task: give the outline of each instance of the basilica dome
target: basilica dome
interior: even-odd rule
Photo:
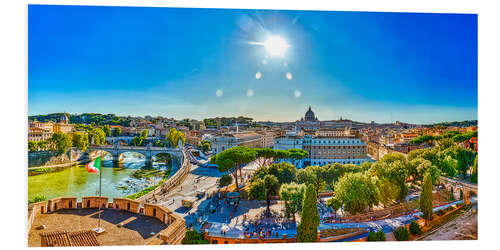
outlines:
[[[315,115],[310,106],[309,107],[309,108],[307,112],[305,114],[305,118],[304,116],[305,121],[317,121],[317,117],[316,119]]]

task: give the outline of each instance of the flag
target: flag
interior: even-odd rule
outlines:
[[[95,159],[95,160],[90,162],[85,165],[87,166],[85,166],[89,173],[99,173],[101,166],[101,158],[100,156]]]

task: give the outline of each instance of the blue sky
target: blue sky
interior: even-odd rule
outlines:
[[[296,11],[114,7],[62,6],[30,5],[28,11],[28,111],[29,115],[59,112],[81,113],[85,112],[110,113],[121,115],[161,115],[166,117],[199,119],[220,116],[249,116],[259,120],[292,121],[299,119],[310,105],[320,120],[337,119],[341,117],[361,121],[391,122],[397,120],[416,123],[477,119],[477,16],[469,14],[436,14]],[[254,44],[264,42],[270,35],[282,37],[290,46],[283,57],[271,56],[263,46]]]

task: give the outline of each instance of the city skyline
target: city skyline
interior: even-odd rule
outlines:
[[[28,115],[62,112],[75,113],[112,113],[117,115],[164,116],[177,119],[242,116],[251,117],[258,121],[294,121],[300,119],[308,106],[312,106],[318,118],[324,120],[343,118],[364,122],[374,121],[379,123],[399,121],[418,124],[451,121],[477,120],[477,15],[465,14],[428,14],[312,11],[284,11],[115,7],[49,6],[30,5],[28,13]],[[276,56],[262,48],[268,36],[280,36],[289,44],[288,50]]]

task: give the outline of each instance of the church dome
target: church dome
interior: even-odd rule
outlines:
[[[306,121],[315,121],[317,120],[314,113],[309,105],[309,108],[305,115],[305,117],[304,117]]]
[[[65,124],[69,123],[69,118],[65,115],[67,114],[63,114],[62,116],[61,114],[60,122],[63,123],[67,123]]]

